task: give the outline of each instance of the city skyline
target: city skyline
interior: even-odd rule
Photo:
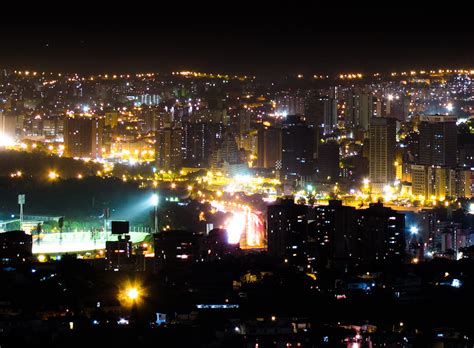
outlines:
[[[0,66],[0,347],[158,347],[280,348],[335,347],[345,348],[474,346],[474,328],[459,311],[473,311],[474,269],[474,46],[469,32],[410,31],[406,30],[394,32],[341,31],[347,15],[361,22],[363,18],[341,8],[338,12],[306,11],[312,20],[289,14],[280,22],[268,11],[257,24],[235,14],[208,19],[176,4],[174,11],[157,13],[144,6],[128,6],[129,16],[93,14],[103,22],[93,25],[90,16],[71,15],[36,26],[34,22],[5,29]],[[314,23],[323,15],[341,32],[326,32]],[[391,15],[365,22],[375,25]],[[162,16],[173,23],[158,22]]]

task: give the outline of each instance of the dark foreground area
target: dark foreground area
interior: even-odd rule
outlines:
[[[146,272],[104,271],[104,260],[80,260],[65,256],[60,261],[40,263],[36,262],[4,267],[0,273],[0,343],[2,347],[65,347],[104,346],[113,347],[146,346],[183,347],[445,347],[473,347],[474,330],[468,317],[474,309],[472,276],[474,267],[471,261],[452,261],[440,260],[406,266],[395,272],[387,268],[384,272],[355,270],[350,274],[324,269],[308,273],[285,263],[281,264],[261,254],[250,254],[243,258],[227,258],[219,261],[158,265],[147,259]],[[136,298],[127,298],[131,287],[137,289]]]

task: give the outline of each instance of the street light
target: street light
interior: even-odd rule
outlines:
[[[127,281],[120,289],[118,294],[118,298],[123,305],[129,307],[129,306],[133,307],[139,304],[145,293],[140,283],[136,282]]]
[[[418,234],[419,230],[417,226],[411,226],[410,231],[412,235],[414,235]]]
[[[55,180],[59,178],[59,177],[58,173],[54,171],[50,171],[48,174],[48,178],[51,180]]]
[[[139,298],[140,294],[138,289],[134,287],[128,289],[127,288],[126,295],[130,301],[134,302],[135,301]]]
[[[130,323],[136,324],[138,319],[138,308],[141,304],[145,295],[145,291],[138,282],[127,282],[119,293],[119,299],[122,305],[126,307],[130,308]]]

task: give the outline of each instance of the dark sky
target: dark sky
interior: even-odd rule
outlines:
[[[120,20],[94,25],[75,22],[64,25],[16,25],[1,28],[2,42],[0,65],[8,67],[44,70],[90,72],[164,71],[179,69],[194,69],[206,71],[219,71],[270,74],[359,71],[385,71],[415,68],[448,67],[474,67],[474,34],[467,32],[414,31],[382,32],[356,31],[328,32],[319,27],[295,23],[271,24],[264,21],[258,25],[230,18],[206,24],[189,21],[185,18],[177,18],[174,22],[162,24],[146,24]]]

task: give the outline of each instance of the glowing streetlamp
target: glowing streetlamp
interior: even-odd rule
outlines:
[[[50,171],[48,174],[48,178],[51,180],[55,180],[58,179],[59,175],[55,172],[54,171]]]
[[[120,290],[119,289],[118,298],[123,305],[133,308],[139,304],[144,295],[144,290],[139,283],[127,281]]]
[[[127,288],[126,294],[127,298],[131,301],[133,302],[137,300],[139,298],[140,294],[139,290],[137,288],[133,287],[128,289]]]
[[[418,234],[419,230],[417,226],[411,226],[410,231],[411,234],[414,235]]]

